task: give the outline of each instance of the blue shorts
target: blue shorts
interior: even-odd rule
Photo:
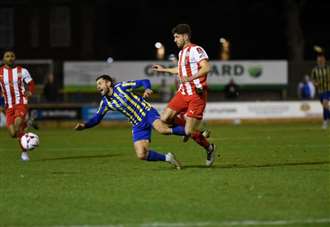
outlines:
[[[327,91],[319,94],[319,98],[321,103],[324,101],[322,100],[328,100],[329,102],[330,98],[330,91]]]
[[[151,110],[147,112],[147,113],[143,120],[133,127],[132,133],[133,135],[133,142],[135,142],[141,140],[147,140],[151,141],[151,137],[152,125],[155,120],[160,119],[160,116],[157,110],[153,108],[151,108]]]

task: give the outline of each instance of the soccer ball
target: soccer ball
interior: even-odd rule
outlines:
[[[21,146],[26,150],[31,150],[35,148],[39,145],[39,137],[35,133],[29,132],[23,135],[20,140]]]

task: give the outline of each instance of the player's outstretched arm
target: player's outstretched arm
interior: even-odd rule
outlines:
[[[150,80],[146,79],[141,79],[143,80],[138,80],[126,81],[121,83],[121,88],[124,90],[133,90],[142,87],[145,89],[144,92],[143,97],[145,98],[149,98],[152,94],[153,92],[151,88],[151,84]]]
[[[150,80],[146,79],[141,79],[143,80],[135,80],[125,81],[120,84],[121,89],[130,91],[136,89],[141,88],[139,87],[144,87],[144,89],[151,89],[151,84]]]
[[[75,127],[74,129],[79,131],[82,130],[93,127],[99,124],[103,118],[104,116],[108,111],[109,110],[106,103],[102,99],[101,101],[98,110],[93,117],[86,122],[82,123],[78,123]]]
[[[156,64],[155,63],[152,67],[153,70],[159,72],[167,72],[173,74],[178,74],[178,68],[176,67],[170,68],[166,68],[160,65]]]
[[[104,114],[105,116],[106,111],[102,111],[104,112],[98,112],[90,119],[86,122],[84,123],[77,123],[74,129],[78,131],[79,131],[89,128],[93,127],[99,124],[103,118]]]

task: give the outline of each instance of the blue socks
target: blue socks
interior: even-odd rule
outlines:
[[[182,136],[186,135],[185,132],[185,128],[183,126],[177,125],[176,126],[172,128],[172,134]]]
[[[152,150],[149,150],[148,155],[146,160],[149,161],[165,161],[166,159],[165,155]]]

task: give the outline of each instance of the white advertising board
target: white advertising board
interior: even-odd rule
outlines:
[[[204,119],[213,120],[240,119],[269,119],[292,118],[297,118],[322,117],[322,109],[320,103],[317,101],[292,101],[288,102],[223,102],[208,102],[204,114]],[[161,112],[166,106],[166,104],[152,104],[156,109]]]
[[[110,64],[103,62],[96,61],[94,62],[89,61],[85,62],[64,62],[64,86],[84,86],[95,85],[95,78],[102,74],[108,74],[113,76],[116,80],[120,81],[142,79],[150,79],[153,85],[160,85],[162,81],[168,84],[173,84],[175,77],[167,73],[158,73],[152,70],[152,65],[156,63],[167,67],[170,66],[176,66],[170,63],[172,62],[164,61],[159,62],[155,61],[116,61]],[[208,85],[223,85],[228,83],[230,79],[234,79],[239,85],[286,85],[288,81],[287,76],[288,67],[286,61],[226,61],[222,62],[218,61],[211,61],[211,71],[208,76]]]

